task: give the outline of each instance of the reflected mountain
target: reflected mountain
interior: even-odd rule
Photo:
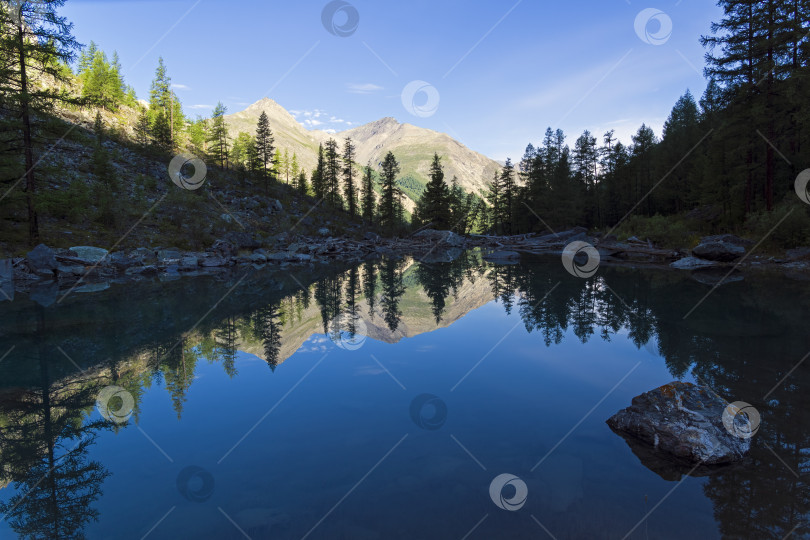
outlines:
[[[263,359],[271,370],[292,361],[301,346],[361,336],[389,344],[450,326],[470,312],[493,301],[519,317],[526,332],[537,335],[538,346],[553,347],[570,334],[583,343],[593,339],[608,341],[624,336],[653,357],[661,357],[674,378],[694,377],[728,398],[743,399],[759,409],[764,421],[755,439],[749,464],[716,472],[707,478],[704,493],[712,500],[721,535],[730,538],[781,538],[790,533],[797,538],[809,536],[810,494],[807,483],[810,466],[810,367],[795,365],[810,348],[805,316],[810,310],[810,289],[767,275],[721,286],[692,315],[686,316],[711,288],[680,273],[606,266],[591,280],[576,279],[566,273],[556,258],[524,260],[518,265],[485,264],[474,250],[450,262],[425,263],[391,258],[338,268],[287,272],[260,270],[168,282],[131,284],[94,295],[73,295],[46,309],[21,296],[0,306],[0,387],[0,453],[3,484],[12,483],[17,491],[0,508],[15,532],[24,537],[81,537],[85,524],[98,517],[92,508],[108,472],[89,457],[97,433],[112,426],[90,419],[98,389],[112,383],[129,390],[135,401],[132,421],[137,423],[142,394],[155,384],[164,388],[179,419],[199,362],[218,363],[230,378],[239,377],[236,357],[240,350]],[[685,473],[627,441],[642,464],[666,480],[676,481]]]

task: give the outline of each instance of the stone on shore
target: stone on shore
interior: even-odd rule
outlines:
[[[742,239],[733,235],[717,235],[702,238],[699,244],[692,251],[693,255],[702,259],[721,262],[732,262],[744,256],[746,252],[746,247],[750,242]]]
[[[48,247],[43,244],[39,244],[26,255],[29,268],[36,273],[48,273],[52,274],[58,268],[58,264],[56,260],[54,250]]]
[[[87,266],[98,264],[102,262],[109,254],[108,250],[101,248],[89,246],[76,246],[70,248],[70,254],[76,259],[80,261]]]

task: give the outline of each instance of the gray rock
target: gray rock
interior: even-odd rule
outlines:
[[[109,264],[115,268],[121,270],[125,270],[138,264],[138,262],[134,259],[129,257],[126,253],[122,252],[114,252],[109,255],[108,260]]]
[[[72,255],[77,259],[81,261],[86,265],[91,265],[98,264],[105,260],[109,254],[108,250],[101,248],[89,246],[76,246],[70,248],[71,255]]]
[[[520,253],[513,251],[496,251],[484,255],[483,259],[487,261],[492,262],[511,264],[517,263],[520,258]]]
[[[200,261],[200,266],[205,268],[214,267],[220,267],[225,266],[229,263],[223,257],[215,256],[209,256]]]
[[[257,252],[255,252],[247,257],[253,263],[261,264],[266,262],[267,258],[265,254]]]
[[[443,244],[455,247],[463,246],[465,242],[464,238],[450,231],[442,231],[431,229],[427,229],[420,231],[413,235],[414,237],[434,243],[439,245]]]
[[[165,266],[178,264],[183,257],[183,255],[180,250],[172,249],[162,249],[157,252],[157,257],[158,263]]]
[[[59,265],[58,269],[58,273],[60,277],[65,276],[82,276],[86,271],[84,266],[72,265]]]
[[[740,258],[745,255],[747,241],[739,238],[733,235],[719,235],[715,236],[704,237],[696,247],[692,251],[693,255],[702,259],[723,262],[731,262]]]
[[[238,250],[234,245],[229,242],[222,240],[218,240],[214,242],[214,243],[210,251],[219,255],[223,257],[231,257],[236,255]]]
[[[28,264],[32,271],[39,273],[54,272],[58,266],[55,256],[54,250],[41,243],[28,253],[26,257]]]
[[[662,453],[678,460],[709,465],[730,463],[743,459],[750,448],[750,437],[740,436],[747,429],[754,432],[758,426],[743,413],[724,417],[728,403],[708,387],[676,381],[635,397],[631,406],[618,412],[607,420],[608,425],[616,431],[633,436]],[[732,423],[729,430],[724,426],[724,421]],[[733,429],[738,435],[732,434]]]
[[[583,235],[587,233],[587,229],[580,227],[576,227],[572,229],[560,232],[550,234],[539,237],[532,240],[535,243],[568,243],[573,237]]]
[[[693,257],[686,257],[670,264],[670,267],[677,269],[688,270],[713,267],[718,265],[717,262],[700,259]]]
[[[195,256],[186,256],[181,258],[179,264],[179,271],[189,271],[196,270],[199,265],[199,259]]]
[[[129,252],[129,258],[133,259],[137,264],[146,265],[156,262],[157,259],[154,252],[146,248],[138,248]]]
[[[380,235],[377,234],[369,231],[364,234],[364,239],[371,242],[376,243],[380,241],[381,239]]]
[[[269,210],[272,214],[273,213],[283,212],[283,208],[282,203],[278,200],[271,200],[269,203]]]
[[[789,261],[792,262],[806,261],[810,261],[810,247],[803,247],[799,248],[788,250],[786,254]]]
[[[13,281],[13,263],[12,259],[2,259],[0,262],[0,283],[4,283]]]
[[[158,268],[153,265],[148,265],[146,266],[140,266],[128,268],[125,272],[126,275],[142,276],[151,275],[156,275],[158,272]]]
[[[233,231],[224,235],[223,240],[233,246],[236,250],[241,249],[256,249],[261,247],[260,241],[254,236],[246,232]]]
[[[322,236],[329,236],[331,233],[329,229],[324,227],[318,229],[318,234]]]

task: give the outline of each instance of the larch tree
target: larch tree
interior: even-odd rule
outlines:
[[[10,147],[15,149],[16,155],[21,155],[23,163],[13,168],[16,177],[21,165],[25,168],[12,187],[25,180],[24,188],[27,210],[29,244],[34,245],[39,242],[39,229],[36,201],[37,186],[35,148],[43,133],[36,128],[34,119],[53,109],[56,104],[78,103],[66,90],[72,74],[66,65],[72,61],[79,46],[72,34],[73,25],[57,13],[57,9],[64,5],[65,0],[50,0],[46,2],[22,1],[3,3],[0,7],[0,92],[3,107],[9,114],[3,122],[8,122],[11,133]],[[58,84],[41,84],[46,78]]]
[[[229,160],[229,146],[228,139],[229,139],[227,127],[224,116],[228,109],[219,101],[213,112],[211,122],[211,128],[209,138],[211,158],[221,167],[227,169]]]

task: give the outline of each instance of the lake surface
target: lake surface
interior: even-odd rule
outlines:
[[[713,288],[681,272],[604,266],[590,279],[573,278],[554,257],[525,260],[519,265],[490,265],[472,251],[451,263],[422,264],[409,260],[384,260],[352,266],[283,271],[250,268],[219,276],[115,286],[98,294],[75,294],[47,308],[22,296],[0,304],[0,522],[0,538],[313,538],[457,538],[810,538],[810,362],[801,362],[810,351],[810,285],[766,275]],[[641,393],[674,380],[703,381],[728,400],[749,402],[762,414],[748,462],[701,476],[686,476],[690,469],[656,459],[612,432],[604,421]]]

